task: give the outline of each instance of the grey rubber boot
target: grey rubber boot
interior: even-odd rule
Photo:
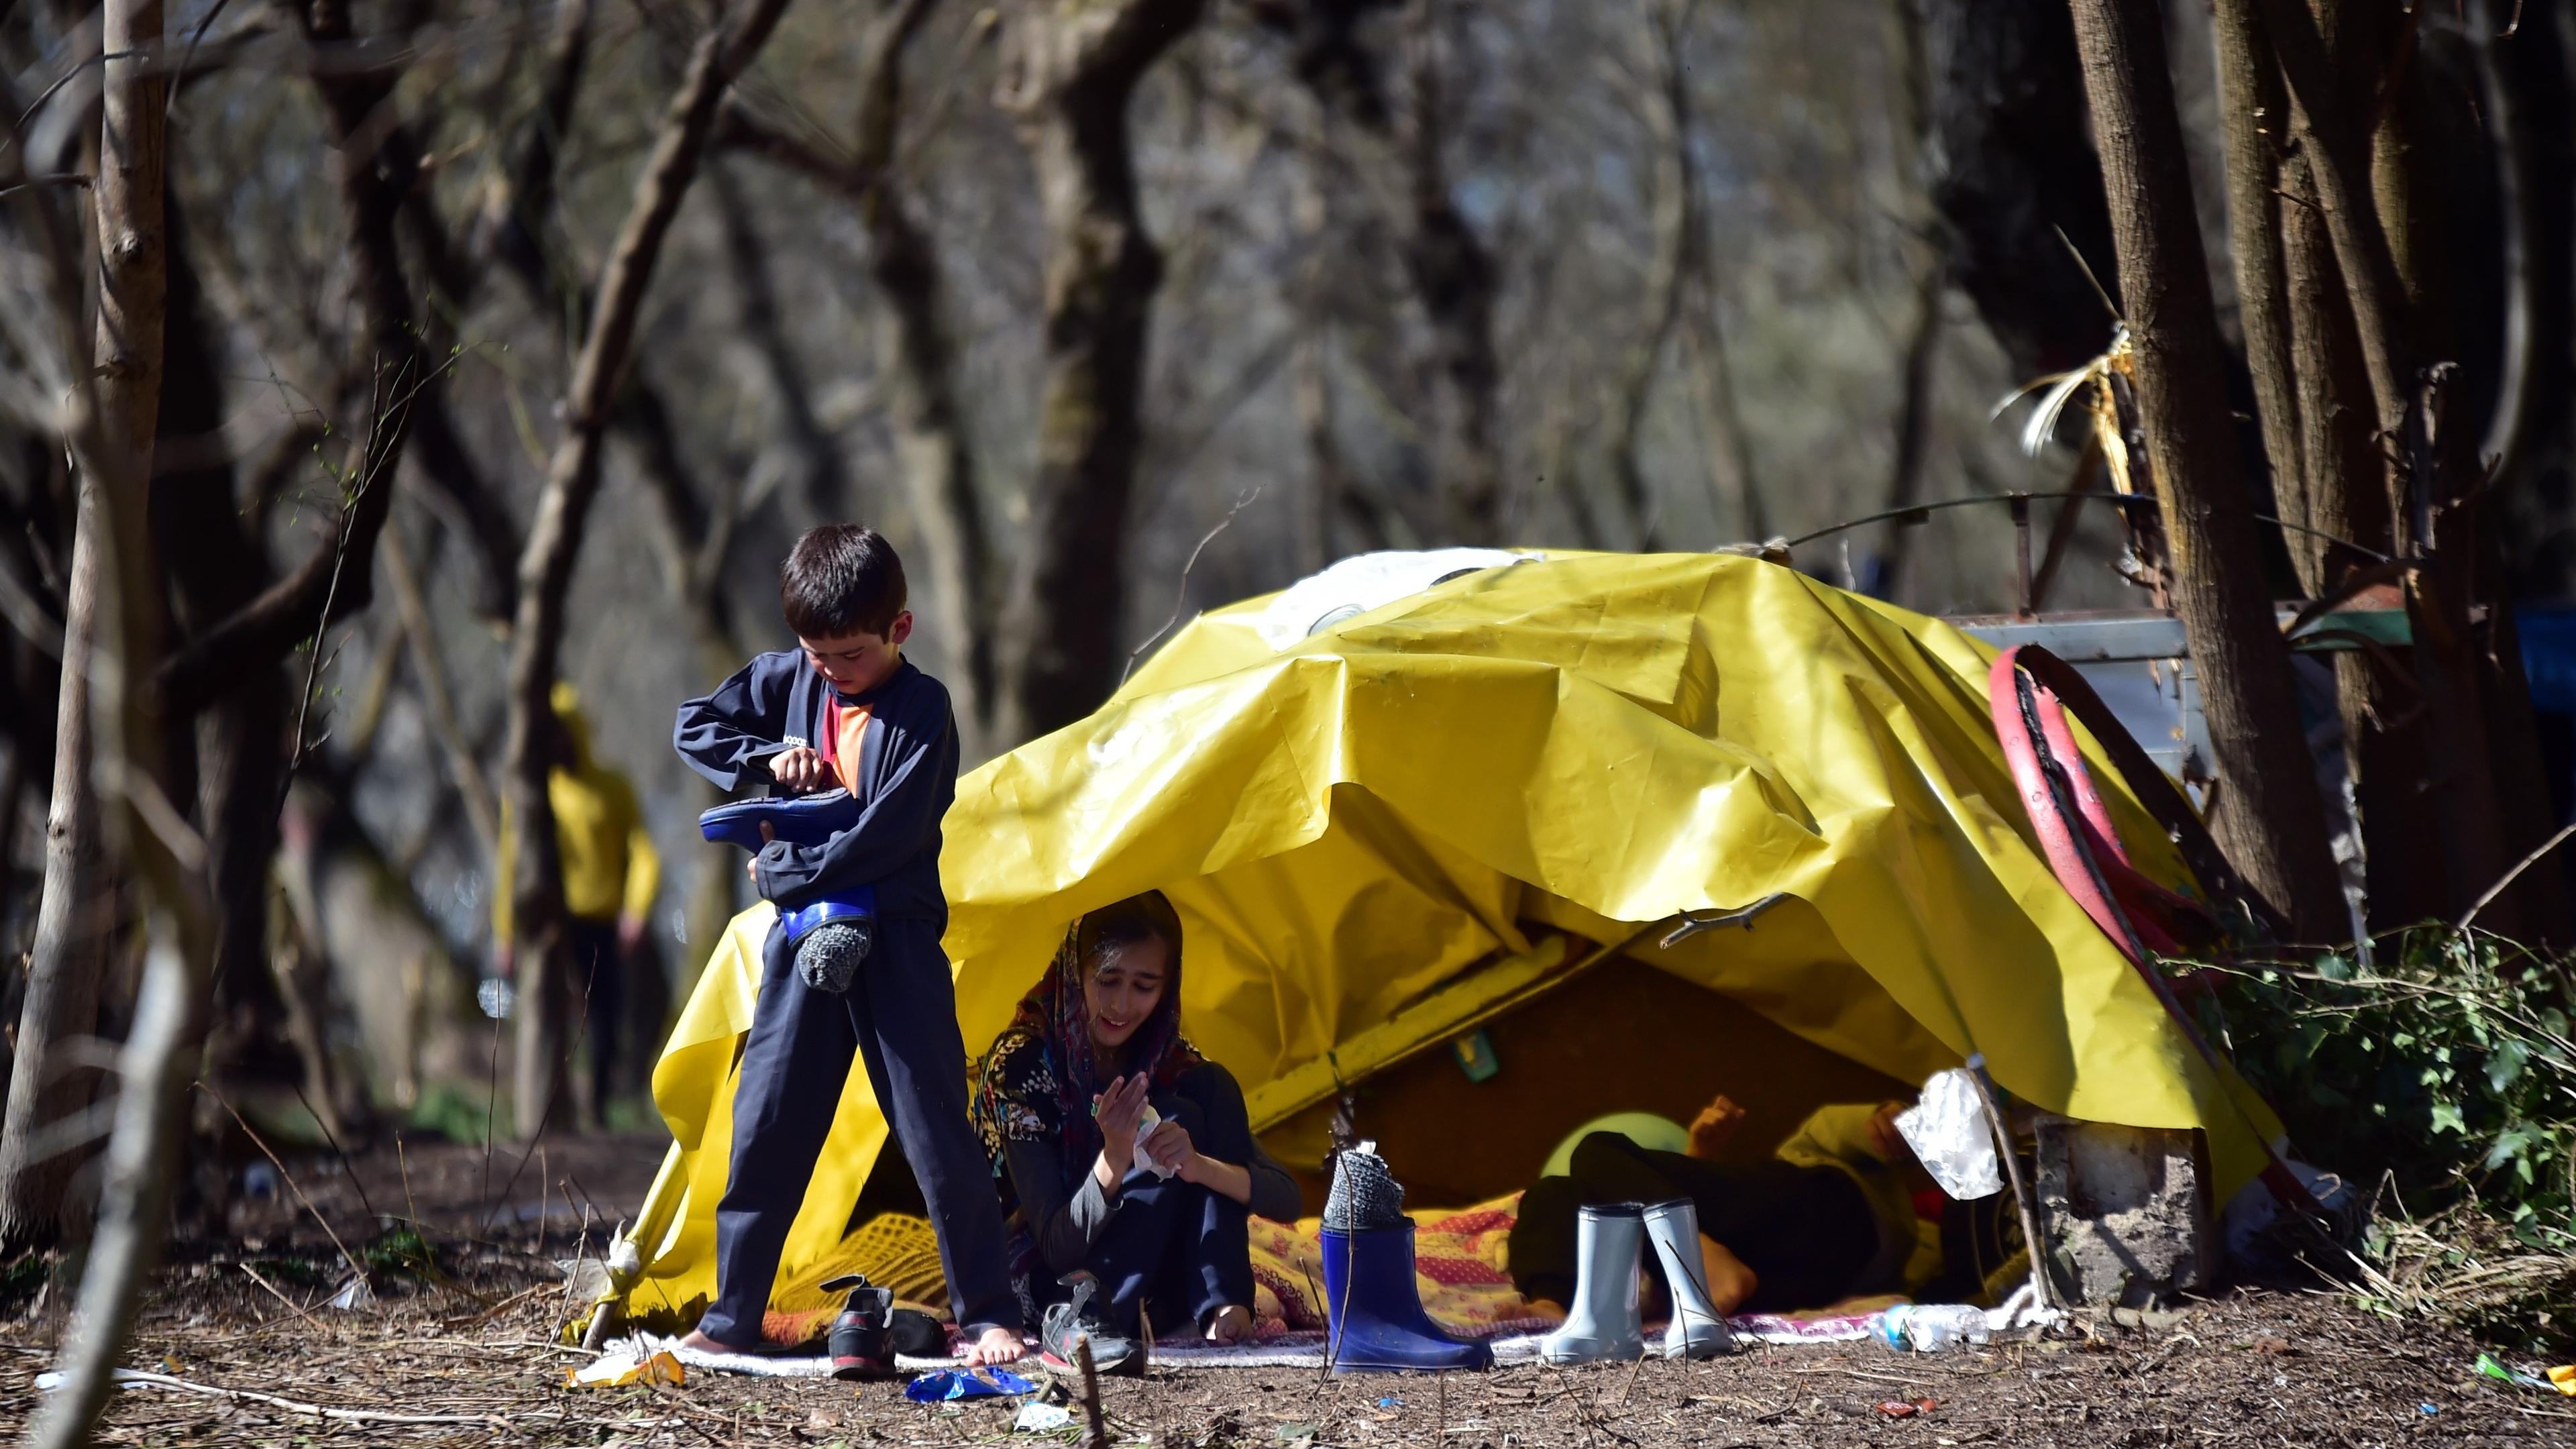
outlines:
[[[1670,1292],[1673,1313],[1661,1350],[1666,1358],[1705,1359],[1731,1352],[1736,1346],[1729,1326],[1715,1308],[1708,1289],[1694,1202],[1684,1197],[1644,1208],[1643,1229],[1658,1255]]]
[[[1631,1361],[1644,1355],[1639,1287],[1641,1252],[1644,1239],[1643,1209],[1636,1203],[1582,1206],[1578,1222],[1577,1287],[1564,1326],[1540,1341],[1540,1358],[1548,1364],[1565,1364],[1589,1361]]]

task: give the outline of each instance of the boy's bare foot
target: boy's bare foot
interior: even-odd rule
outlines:
[[[1254,1320],[1248,1309],[1241,1305],[1225,1305],[1216,1312],[1206,1330],[1205,1337],[1210,1342],[1222,1345],[1236,1344],[1249,1337],[1254,1329]]]
[[[968,1366],[1002,1365],[1025,1358],[1027,1351],[1021,1334],[1015,1330],[997,1326],[986,1329],[962,1356]]]
[[[713,1354],[728,1354],[740,1351],[713,1339],[701,1331],[694,1329],[677,1341],[676,1346]]]

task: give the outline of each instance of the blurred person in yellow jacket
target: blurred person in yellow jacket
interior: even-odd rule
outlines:
[[[575,1077],[575,1103],[585,1124],[596,1128],[606,1104],[618,1093],[620,1067],[630,1054],[649,1058],[668,996],[646,929],[660,881],[661,863],[645,829],[635,789],[624,773],[598,762],[592,754],[589,727],[573,685],[558,681],[551,696],[555,720],[548,796],[555,819],[567,919],[569,971],[561,982],[566,1008],[577,998],[582,1004],[588,1060],[587,1080]],[[512,890],[515,868],[515,832],[505,809],[498,855],[492,918],[501,972],[513,974]],[[630,994],[639,998],[631,1027],[635,1040],[628,1043]]]

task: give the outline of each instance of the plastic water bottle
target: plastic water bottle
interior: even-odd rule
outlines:
[[[1933,1305],[1899,1304],[1884,1311],[1879,1330],[1880,1339],[1893,1351],[1940,1352],[1962,1345],[1980,1345],[1991,1341],[1991,1332],[1985,1310],[1969,1305]]]

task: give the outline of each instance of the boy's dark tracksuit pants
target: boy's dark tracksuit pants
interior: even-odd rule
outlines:
[[[988,1327],[1022,1328],[1022,1314],[1007,1277],[1002,1220],[987,1157],[969,1124],[965,1054],[955,1014],[953,984],[935,919],[880,919],[874,946],[845,996],[811,991],[794,970],[782,928],[773,928],[766,946],[760,994],[737,1076],[729,1181],[716,1215],[718,1292],[698,1326],[708,1336],[731,1347],[755,1347],[784,1244],[832,1121],[856,1049],[896,1141],[915,1172],[933,1223],[956,1322],[971,1337]]]

